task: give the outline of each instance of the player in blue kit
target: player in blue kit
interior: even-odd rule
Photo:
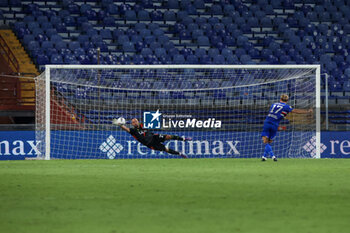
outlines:
[[[280,96],[280,102],[272,104],[269,110],[269,112],[265,120],[262,133],[262,138],[263,142],[265,145],[265,149],[264,154],[262,157],[262,161],[266,161],[268,156],[270,155],[273,160],[273,161],[277,161],[277,157],[275,156],[273,152],[270,144],[273,140],[276,135],[280,121],[285,117],[286,117],[289,112],[300,114],[304,114],[311,113],[312,109],[307,110],[303,109],[294,109],[290,106],[287,104],[288,98],[289,99],[288,95],[284,94]]]

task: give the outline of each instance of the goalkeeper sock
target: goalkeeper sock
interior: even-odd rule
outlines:
[[[266,144],[265,146],[265,150],[264,155],[265,157],[269,155],[271,155],[271,157],[275,155],[274,154],[272,150],[272,148],[270,144]]]
[[[169,148],[167,152],[171,154],[180,155],[180,152],[178,152]]]

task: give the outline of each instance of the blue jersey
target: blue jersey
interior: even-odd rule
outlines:
[[[283,118],[287,116],[287,114],[293,110],[293,108],[285,103],[284,103],[278,102],[280,103],[276,103],[272,104],[269,110],[269,112],[265,120],[265,122],[278,126],[280,122]]]

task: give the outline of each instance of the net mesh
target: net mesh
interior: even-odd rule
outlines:
[[[253,158],[262,156],[264,148],[261,138],[262,127],[270,106],[279,100],[280,94],[288,94],[290,98],[288,104],[294,108],[303,109],[315,108],[315,90],[316,70],[311,68],[276,69],[260,68],[251,69],[239,68],[172,68],[168,66],[162,69],[144,68],[122,68],[108,69],[102,67],[98,69],[94,68],[73,69],[69,68],[50,68],[50,157],[66,159],[163,158],[177,158],[178,156],[159,151],[154,151],[139,143],[129,134],[112,124],[112,119],[123,116],[127,121],[127,126],[131,128],[130,119],[136,118],[143,122],[145,127],[153,125],[153,133],[191,137],[193,141],[165,141],[164,145],[187,155],[191,158],[233,157],[242,158]],[[308,147],[316,133],[315,114],[303,115],[290,114],[280,124],[279,131],[272,145],[274,153],[279,157],[315,157],[315,149]],[[40,157],[45,157],[45,136],[47,132],[45,123],[45,72],[36,78],[37,96],[36,123],[36,138],[39,142]],[[152,122],[153,115],[158,111],[162,115]]]

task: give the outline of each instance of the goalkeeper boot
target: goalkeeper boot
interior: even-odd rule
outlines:
[[[186,154],[180,153],[180,156],[185,159],[189,158],[187,157],[189,156],[184,155]]]
[[[264,156],[263,155],[261,161],[267,161],[267,158]]]
[[[278,161],[276,156],[272,156],[272,160],[276,162]]]

